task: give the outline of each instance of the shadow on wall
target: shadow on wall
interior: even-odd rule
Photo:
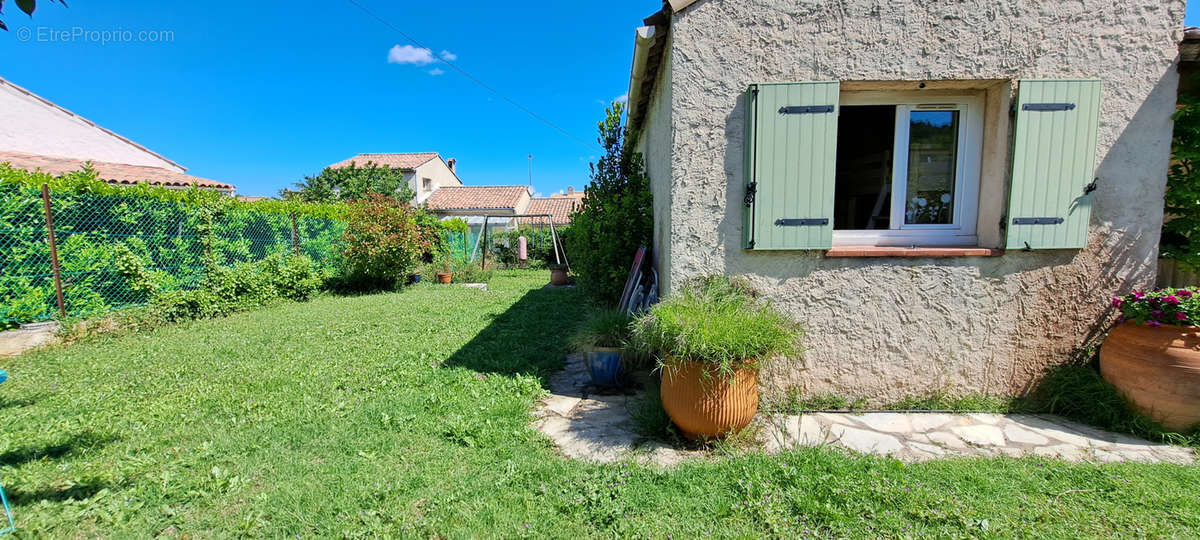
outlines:
[[[450,356],[443,366],[450,367],[464,367],[481,373],[507,375],[532,375],[541,378],[544,386],[550,375],[562,367],[567,350],[567,339],[588,311],[588,304],[578,289],[563,289],[541,288],[528,292],[503,312],[492,316],[492,321],[472,339]]]

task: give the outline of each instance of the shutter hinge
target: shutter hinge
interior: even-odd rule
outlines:
[[[1084,194],[1086,195],[1090,194],[1095,191],[1098,187],[1098,178],[1096,178],[1084,188]]]
[[[1031,252],[1034,250],[1033,249],[1027,240],[1024,243],[1024,248],[1021,250],[1027,252]]]
[[[1067,111],[1074,110],[1077,106],[1073,103],[1027,103],[1022,106],[1022,110],[1029,111],[1041,111],[1045,112],[1052,111]]]
[[[830,113],[834,112],[835,108],[834,105],[813,105],[811,106],[784,106],[779,109],[779,114],[809,114]]]
[[[1022,218],[1013,218],[1012,223],[1015,225],[1056,225],[1064,223],[1064,218],[1058,217],[1026,217]]]
[[[751,207],[754,203],[756,199],[757,182],[753,181],[746,185],[746,192],[744,198],[744,203],[746,207]]]
[[[825,226],[829,224],[829,218],[779,218],[773,223],[777,226]]]

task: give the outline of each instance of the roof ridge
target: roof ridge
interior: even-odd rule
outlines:
[[[136,142],[113,131],[103,127],[35,93],[0,76],[0,84],[4,84],[10,86],[18,91],[36,99],[69,115],[76,118],[85,123],[119,139],[133,146],[165,161],[181,169],[181,173],[186,173],[187,168],[180,164]]]

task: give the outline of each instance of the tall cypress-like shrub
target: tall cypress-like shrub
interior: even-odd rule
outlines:
[[[1171,164],[1168,173],[1167,191],[1164,198],[1166,219],[1163,226],[1160,248],[1160,257],[1181,261],[1193,269],[1200,269],[1200,92],[1193,90],[1179,96],[1181,106],[1174,116],[1174,126]],[[1193,87],[1200,85],[1200,80],[1193,76],[1190,81]]]
[[[572,215],[572,224],[563,236],[572,267],[584,292],[593,300],[606,305],[615,305],[618,301],[637,248],[643,245],[650,247],[653,231],[652,196],[641,153],[635,151],[637,135],[629,132],[622,118],[624,105],[618,102],[606,109],[606,118],[598,123],[599,141],[605,153],[591,168],[590,181],[581,205]]]

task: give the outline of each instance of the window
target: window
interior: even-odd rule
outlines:
[[[745,177],[742,220],[743,248],[751,250],[830,250],[836,245],[905,247],[960,246],[1001,247],[1024,250],[1079,249],[1087,244],[1101,101],[1101,81],[1094,79],[1025,79],[1017,81],[1015,96],[1010,94],[1011,81],[855,82],[844,86],[838,81],[751,84],[736,112],[745,118],[744,153]],[[1014,113],[1011,124],[1004,120],[1010,104]],[[986,127],[989,139],[985,158],[983,134]],[[907,88],[902,90],[873,90],[880,87]],[[990,123],[984,126],[984,102]],[[983,169],[989,177],[981,184]]]
[[[429,178],[422,178],[422,188],[423,190],[428,191],[432,190],[432,180]]]
[[[936,96],[906,92],[847,92],[842,94],[837,124],[838,135],[834,185],[833,245],[892,246],[974,245],[982,137],[982,100],[972,96]]]

